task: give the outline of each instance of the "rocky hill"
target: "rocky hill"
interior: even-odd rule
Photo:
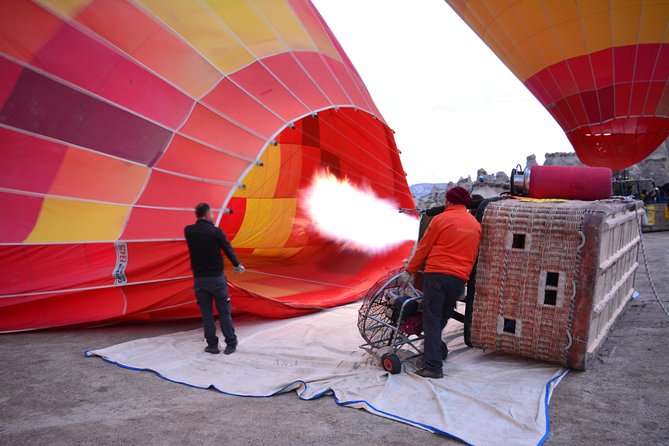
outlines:
[[[434,184],[428,183],[415,184],[410,187],[417,209],[423,209],[443,205],[446,191],[455,186],[462,186],[468,189],[472,195],[477,194],[485,198],[497,196],[504,192],[509,190],[509,173],[499,172],[490,175],[484,168],[478,170],[476,178],[472,180],[471,176],[461,178],[457,182],[439,183]],[[614,178],[647,179],[654,180],[658,186],[669,182],[669,138],[644,160],[622,171],[614,172]],[[574,152],[568,153],[557,152],[559,153],[546,153],[544,165],[577,166],[583,166]],[[527,156],[525,168],[538,165],[535,154]]]

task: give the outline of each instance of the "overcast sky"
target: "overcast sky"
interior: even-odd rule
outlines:
[[[490,173],[504,171],[508,174],[518,164],[524,167],[528,155],[535,154],[541,165],[547,152],[573,152],[571,145],[559,126],[537,100],[443,0],[312,0],[356,67],[387,123],[394,130],[409,184],[457,181],[462,175],[475,177],[477,169],[482,167]]]

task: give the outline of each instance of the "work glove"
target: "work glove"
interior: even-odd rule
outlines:
[[[242,264],[238,264],[240,265],[234,267],[234,272],[237,273],[243,273],[245,272],[245,268]]]
[[[401,285],[405,285],[409,283],[413,280],[413,275],[405,271],[400,274],[397,279],[399,284]]]

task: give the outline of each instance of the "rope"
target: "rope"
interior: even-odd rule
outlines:
[[[294,280],[298,282],[315,284],[329,286],[344,288],[352,288],[352,286],[314,280],[292,276],[270,273],[257,270],[256,269],[246,268],[245,271],[250,272],[257,274],[287,279]],[[328,307],[322,307],[325,308],[330,308]]]
[[[655,298],[662,308],[665,314],[669,317],[669,311],[660,298],[653,282],[648,264],[647,259],[645,248],[643,240],[642,233],[641,217],[640,216],[636,219],[637,221],[640,237],[640,242],[641,250],[643,258],[645,270]]]

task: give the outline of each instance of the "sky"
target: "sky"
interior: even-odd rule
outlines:
[[[443,183],[469,176],[475,179],[478,168],[484,168],[488,173],[505,172],[508,176],[515,165],[525,166],[527,155],[535,154],[539,163],[543,163],[545,153],[574,151],[561,128],[528,90],[451,8],[444,0],[312,0],[354,64],[386,122],[393,130],[409,185],[420,183]]]

